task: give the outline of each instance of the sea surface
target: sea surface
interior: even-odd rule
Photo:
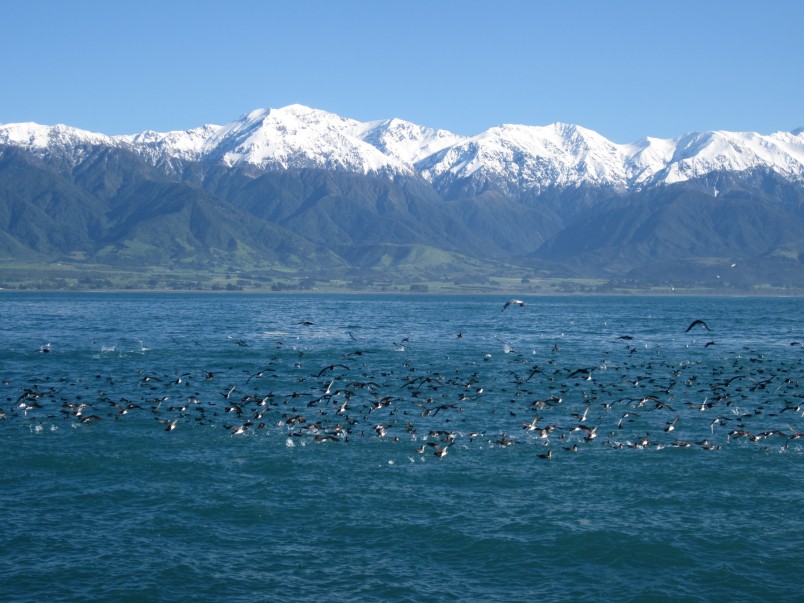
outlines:
[[[506,307],[499,296],[371,296],[3,292],[0,298],[0,601],[804,601],[804,386],[804,298],[528,297]]]

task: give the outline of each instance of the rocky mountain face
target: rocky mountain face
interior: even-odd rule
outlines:
[[[544,275],[582,276],[648,282],[725,278],[748,285],[766,283],[799,285],[804,282],[804,131],[772,133],[701,132],[667,140],[649,138],[626,145],[613,143],[593,131],[565,123],[546,126],[503,125],[469,138],[395,119],[364,123],[294,104],[281,109],[256,110],[224,126],[207,125],[185,131],[109,137],[60,125],[0,124],[0,261],[77,259],[115,265],[204,265],[211,261],[337,273],[423,266],[444,271],[510,265]]]

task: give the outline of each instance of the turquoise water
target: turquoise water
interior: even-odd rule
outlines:
[[[0,299],[0,360],[3,463],[0,470],[0,599],[12,601],[168,601],[347,600],[444,601],[579,600],[630,601],[801,600],[802,457],[804,350],[804,299],[660,298],[525,298],[525,307],[508,307],[497,297],[267,296],[5,293]],[[686,328],[696,319],[703,319],[712,330]]]

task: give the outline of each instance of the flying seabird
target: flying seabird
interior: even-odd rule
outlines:
[[[517,305],[521,307],[525,307],[525,302],[521,300],[517,299],[511,299],[504,303],[502,310],[501,311],[501,312],[505,311],[509,306],[513,305]]]
[[[665,433],[666,432],[670,432],[674,430],[677,423],[680,417],[681,416],[677,415],[676,416],[672,421],[668,422],[664,428]]]
[[[349,370],[349,367],[342,364],[333,364],[323,368],[316,376],[317,377],[321,377],[324,373],[328,371],[332,371],[337,368],[341,368],[345,370]]]
[[[699,325],[703,327],[708,331],[712,330],[708,327],[708,325],[704,321],[700,319],[696,319],[689,325],[685,332],[685,333],[688,332],[695,327]]]
[[[247,378],[246,383],[247,384],[253,379],[257,378],[261,378],[264,374],[264,373],[273,369],[269,366],[251,375]]]
[[[433,447],[434,451],[434,457],[441,459],[448,454],[448,449],[451,444],[448,444],[442,447],[441,445],[434,442],[428,442],[427,445]]]
[[[168,432],[173,431],[177,425],[178,419],[168,420],[157,419],[160,421],[158,422],[160,422],[166,426],[165,431]]]

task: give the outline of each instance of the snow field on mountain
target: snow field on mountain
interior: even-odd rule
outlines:
[[[500,125],[470,137],[414,124],[397,118],[362,122],[297,104],[277,109],[257,109],[226,125],[206,125],[184,131],[161,133],[150,131],[124,136],[107,136],[61,125],[47,126],[30,123],[0,125],[0,144],[24,148],[38,155],[60,154],[77,164],[88,146],[128,147],[154,165],[170,165],[173,160],[210,162],[229,166],[250,165],[267,170],[314,168],[366,174],[418,175],[443,190],[453,182],[464,179],[493,184],[509,192],[589,185],[627,190],[684,181],[716,172],[743,172],[749,170],[770,170],[791,181],[804,181],[804,132],[800,130],[763,135],[751,132],[712,131],[688,134],[672,139],[645,138],[630,144],[616,144],[595,132],[576,125],[557,123],[545,126]]]

